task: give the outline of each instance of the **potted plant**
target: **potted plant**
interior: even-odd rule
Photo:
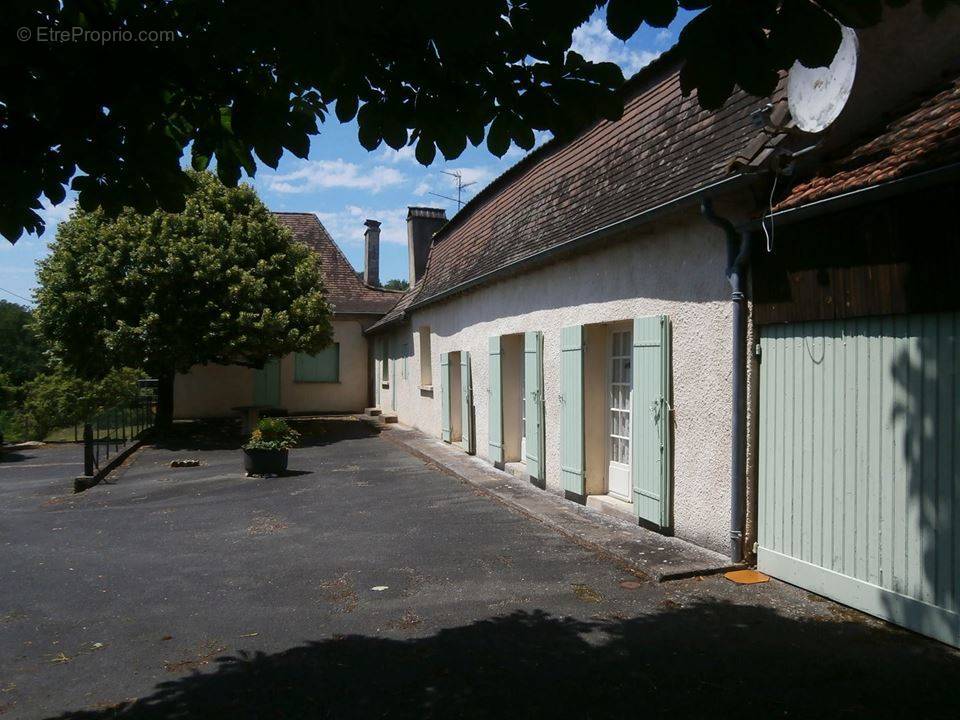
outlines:
[[[291,428],[283,418],[270,417],[260,419],[248,442],[242,446],[244,457],[244,468],[247,475],[280,475],[287,470],[289,450],[297,445],[300,434]]]

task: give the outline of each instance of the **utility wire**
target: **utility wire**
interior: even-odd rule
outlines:
[[[34,301],[23,296],[8,290],[4,288],[0,287],[0,291],[17,298],[25,301],[32,304]]]

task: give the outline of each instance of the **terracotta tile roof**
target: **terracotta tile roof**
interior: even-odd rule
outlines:
[[[417,298],[419,294],[419,287],[417,285],[409,291],[405,293],[392,309],[374,324],[367,328],[366,332],[374,332],[392,324],[397,321],[401,320],[409,307]]]
[[[320,256],[324,277],[324,282],[328,300],[333,305],[335,313],[344,314],[356,313],[373,314],[383,314],[390,310],[402,296],[400,292],[384,290],[366,285],[357,275],[353,267],[315,215],[311,213],[297,213],[275,212],[277,219],[291,231],[295,239],[313,248]]]
[[[702,111],[695,96],[683,97],[679,81],[679,62],[675,53],[668,53],[628,82],[625,112],[619,122],[599,121],[568,142],[551,141],[521,161],[473,198],[435,237],[423,279],[416,290],[418,303],[590,232],[650,210],[731,176],[732,167],[751,163],[751,156],[759,157],[774,140],[752,124],[750,115],[768,102],[737,91],[720,111]]]
[[[960,76],[946,88],[916,105],[887,124],[871,139],[855,146],[827,165],[813,178],[796,185],[773,209],[777,211],[795,207],[950,164],[960,162]]]

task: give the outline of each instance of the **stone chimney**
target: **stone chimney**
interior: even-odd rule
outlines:
[[[422,276],[425,269],[430,248],[434,234],[447,222],[445,210],[436,208],[420,207],[408,207],[407,223],[409,272],[409,281],[412,288]]]
[[[380,287],[379,266],[380,222],[368,218],[364,223],[367,228],[364,233],[364,243],[365,247],[364,260],[364,271],[363,278],[365,283],[371,286]]]

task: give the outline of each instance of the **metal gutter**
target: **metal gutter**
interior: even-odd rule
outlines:
[[[746,512],[746,350],[747,332],[746,323],[747,313],[745,289],[750,260],[751,231],[745,228],[738,233],[731,221],[718,215],[714,212],[710,198],[704,198],[701,204],[701,211],[706,220],[723,230],[727,241],[727,264],[726,273],[731,289],[732,319],[732,411],[730,501],[730,558],[733,563],[743,562]]]
[[[464,292],[470,289],[514,274],[528,266],[543,263],[557,256],[584,248],[594,242],[618,233],[626,231],[647,223],[669,212],[709,194],[732,190],[748,184],[757,178],[756,173],[738,173],[660,204],[611,224],[598,228],[546,249],[524,257],[509,264],[470,279],[427,298],[413,302],[404,312],[404,317],[409,312],[440,301]]]
[[[876,185],[869,186],[795,207],[768,214],[764,218],[773,220],[779,225],[789,224],[819,216],[828,212],[834,212],[883,199],[912,190],[919,190],[952,180],[960,179],[960,162],[900,178]],[[744,229],[761,229],[762,220],[756,219],[740,227]]]

